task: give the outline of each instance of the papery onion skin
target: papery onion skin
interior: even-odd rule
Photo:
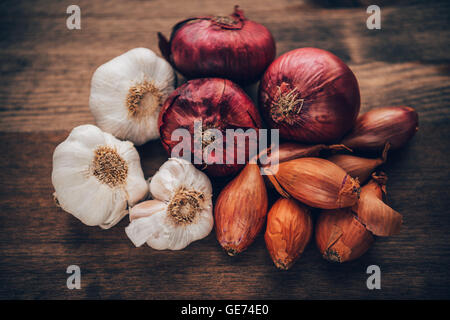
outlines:
[[[373,174],[371,180],[366,185],[361,188],[360,198],[356,204],[352,207],[352,211],[357,215],[359,220],[374,234],[378,236],[391,236],[399,233],[402,223],[402,215],[387,205],[384,201],[386,194],[386,186],[387,176],[383,173],[378,174],[380,175]]]
[[[243,13],[236,5],[234,13],[227,17],[219,17],[207,16],[191,18],[178,23],[174,27],[169,41],[160,33],[158,34],[160,50],[167,60],[182,74],[187,78],[214,77],[226,78],[241,84],[247,84],[257,81],[275,57],[275,42],[272,35],[268,29],[262,25],[245,18]]]
[[[263,227],[267,213],[268,205],[268,200],[267,193],[264,182],[257,164],[249,163],[221,192],[218,197],[214,209],[215,227],[217,239],[225,251],[232,257],[248,248]]]
[[[354,178],[358,178],[359,182],[362,183],[366,181],[370,176],[374,169],[380,165],[385,161],[379,158],[376,159],[364,158],[351,155],[337,154],[339,155],[334,155],[328,158],[327,159],[342,168],[350,175]]]
[[[354,74],[344,62],[330,52],[315,48],[303,48],[290,51],[277,58],[266,71],[261,81],[259,89],[259,105],[265,119],[271,128],[280,128],[280,137],[305,143],[333,143],[340,140],[353,126],[360,109],[360,95],[358,83]]]
[[[352,151],[344,145],[339,144],[331,145],[319,144],[315,145],[311,145],[301,144],[293,142],[283,142],[274,152],[270,147],[268,150],[264,150],[260,152],[258,160],[261,167],[268,167],[276,165],[276,164],[300,158],[307,157],[317,157],[321,156],[326,153],[328,154],[335,151],[341,150],[345,150]],[[274,185],[270,183],[270,179],[265,174],[264,179],[267,183],[266,182],[267,187],[273,189]]]
[[[324,259],[334,262],[340,262],[340,263],[357,259],[369,249],[374,241],[373,236],[348,208],[343,209],[329,210],[323,210],[320,215],[316,223],[315,235],[316,239],[316,244]]]
[[[179,128],[185,128],[191,133],[192,141],[191,151],[194,152],[194,121],[201,119],[204,128],[215,128],[222,131],[224,143],[224,162],[226,162],[226,129],[234,129],[241,128],[245,131],[250,128],[257,130],[263,126],[257,109],[251,100],[241,88],[229,80],[216,78],[203,78],[191,80],[176,89],[166,101],[161,110],[158,123],[162,144],[170,156],[172,149],[180,142],[171,140],[172,132]],[[246,144],[247,148],[235,148],[235,160],[233,164],[210,164],[206,166],[197,164],[197,167],[204,169],[209,176],[224,176],[233,175],[243,168],[245,164],[237,164],[237,153],[244,153],[247,160],[249,155],[248,144]]]
[[[359,196],[360,186],[357,180],[348,175],[344,170],[328,160],[317,158],[306,157],[288,161],[281,163],[277,166],[265,167],[263,169],[269,179],[280,194],[285,197],[292,197],[311,207],[326,209],[332,209],[348,207],[356,203]]]
[[[346,146],[341,144],[331,145],[317,144],[319,145],[308,145],[291,142],[285,142],[278,146],[278,149],[276,154],[269,148],[268,152],[264,150],[264,151],[259,154],[260,165],[264,167],[272,165],[277,161],[280,163],[304,157],[319,157],[323,151],[327,151],[350,150]],[[267,157],[265,159],[263,155]],[[275,160],[277,156],[278,160]]]
[[[313,224],[311,216],[310,209],[293,199],[288,199],[282,198],[277,200],[270,210],[267,217],[267,227],[265,235],[265,240],[267,248],[272,259],[277,268],[285,270],[289,269],[301,255],[309,242],[313,232]]]
[[[364,183],[371,175],[376,168],[386,162],[387,154],[391,144],[387,143],[381,157],[373,159],[371,158],[365,158],[352,155],[344,154],[336,154],[329,157],[326,159],[336,164],[343,169],[350,175],[354,178],[358,178],[360,183]]]
[[[383,150],[386,143],[389,142],[391,146],[391,150],[395,150],[405,145],[414,135],[418,130],[418,115],[414,108],[403,106],[398,106],[396,107],[383,107],[373,109],[359,116],[357,120],[354,128],[342,141],[342,143],[353,149],[361,151],[374,152]]]

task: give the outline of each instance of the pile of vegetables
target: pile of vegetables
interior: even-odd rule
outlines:
[[[159,32],[159,44],[163,59],[147,48],[133,49],[100,66],[93,74],[89,104],[97,125],[84,125],[74,128],[68,138],[54,150],[52,179],[57,204],[87,225],[110,229],[129,213],[130,223],[124,230],[135,246],[146,244],[157,250],[179,250],[206,236],[215,228],[218,242],[229,255],[236,255],[247,249],[262,230],[269,254],[277,268],[290,269],[313,237],[323,257],[329,261],[342,262],[357,259],[370,248],[376,236],[389,236],[399,233],[403,217],[386,203],[386,174],[375,170],[387,161],[389,151],[401,148],[412,138],[418,128],[418,115],[413,108],[404,106],[379,107],[360,115],[360,92],[356,77],[346,64],[330,52],[316,48],[300,48],[287,52],[275,59],[275,40],[267,28],[246,18],[237,6],[230,16],[199,16],[176,23],[168,40]],[[229,140],[250,139],[243,133],[250,129],[258,132],[265,129],[278,130],[282,142],[278,147],[267,147],[265,160],[250,153],[249,143],[261,143],[257,137],[241,147],[216,149],[210,153],[201,152],[218,143],[210,132],[218,132],[223,135],[223,145]],[[141,168],[139,154],[133,145],[140,145],[159,138],[169,157],[155,175],[146,180]],[[187,143],[191,150],[175,158],[181,140],[177,129],[183,129],[194,137],[198,129],[201,135]],[[241,87],[260,80],[257,106]],[[229,181],[213,200],[213,184],[219,179]],[[268,193],[279,194],[279,198],[270,208]],[[231,138],[226,134],[228,129],[243,129]],[[177,88],[177,73],[188,80]],[[237,163],[238,158],[246,159],[245,163]],[[225,162],[230,156],[235,162]],[[196,150],[200,145],[200,157]]]

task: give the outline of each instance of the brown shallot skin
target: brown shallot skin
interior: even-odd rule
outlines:
[[[371,246],[374,241],[374,237],[348,208],[343,209],[329,210],[323,210],[320,215],[316,223],[315,236],[317,246],[324,259],[334,262],[344,262],[354,260],[363,255]]]
[[[390,143],[390,149],[395,150],[405,145],[414,135],[418,130],[418,115],[414,108],[406,106],[397,106],[395,107],[387,107],[375,108],[359,116],[357,120],[354,128],[341,142],[350,148],[359,151],[374,152],[383,150],[386,143]]]
[[[326,209],[334,209],[352,206],[356,203],[359,196],[360,186],[357,180],[354,179],[341,168],[326,159],[307,157],[292,160],[281,163],[277,166],[273,167],[263,168],[268,178],[280,194],[285,197],[292,197],[311,207]]]
[[[280,136],[285,139],[305,143],[315,144],[324,143],[334,143],[338,141],[352,129],[360,109],[360,95],[358,83],[356,77],[347,65],[332,53],[321,49],[313,48],[302,48],[290,51],[277,58],[267,69],[261,81],[259,89],[259,105],[263,115],[269,126],[280,130]]]
[[[384,201],[386,194],[386,186],[387,177],[383,172],[378,175],[373,174],[371,180],[366,185],[361,188],[360,198],[356,204],[352,208],[353,212],[357,215],[359,220],[374,234],[378,236],[391,236],[399,233],[402,223],[402,215],[387,205]]]
[[[222,190],[217,199],[214,210],[216,235],[220,244],[229,255],[233,256],[247,249],[261,230],[264,224],[266,218],[268,207],[268,197],[264,181],[257,164],[253,163],[248,163],[242,171]]]
[[[301,144],[293,142],[285,142],[278,146],[278,149],[276,153],[269,149],[267,155],[265,151],[261,152],[259,157],[261,166],[268,166],[272,165],[276,162],[274,157],[278,157],[278,164],[286,161],[292,160],[303,157],[319,157],[323,151],[351,150],[344,145],[326,145],[322,144],[314,145],[309,145]],[[262,157],[263,154],[266,155],[266,159]]]
[[[228,16],[207,16],[191,18],[180,22],[174,27],[169,41],[159,32],[159,47],[164,57],[181,73],[187,78],[214,77],[226,78],[241,84],[248,84],[259,80],[265,70],[275,57],[275,42],[272,35],[268,29],[262,25],[246,18],[242,10],[235,6],[234,12]]]
[[[267,228],[265,234],[265,242],[270,255],[276,267],[283,270],[289,269],[301,255],[311,238],[313,231],[313,224],[309,208],[292,199],[281,198],[277,200],[270,210],[267,217]]]
[[[336,154],[329,157],[326,159],[334,163],[343,169],[351,176],[358,179],[360,183],[364,183],[371,175],[376,168],[386,162],[387,154],[390,144],[386,144],[386,145],[382,155],[380,158],[365,158],[352,155],[344,154]]]

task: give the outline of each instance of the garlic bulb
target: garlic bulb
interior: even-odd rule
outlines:
[[[144,198],[148,193],[148,185],[145,179],[141,168],[139,155],[131,142],[124,142],[117,139],[110,134],[103,132],[97,127],[93,125],[82,125],[73,129],[67,139],[56,147],[53,156],[52,182],[55,189],[55,196],[61,207],[89,226],[98,226],[107,229],[119,222],[127,213],[127,205],[133,205]]]
[[[165,162],[151,180],[150,185],[150,191],[154,199],[140,203],[130,209],[130,224],[125,230],[127,235],[136,247],[146,243],[151,247],[158,250],[168,249],[173,250],[181,250],[192,242],[206,237],[211,231],[213,227],[212,204],[212,189],[211,182],[205,174],[197,169],[189,162],[182,159],[172,158]]]
[[[112,134],[120,139],[129,140],[138,145],[159,137],[159,133],[157,123],[160,109],[164,101],[174,89],[176,81],[175,72],[167,61],[159,57],[151,50],[144,48],[135,48],[119,56],[100,66],[95,72],[91,81],[91,90],[89,104],[98,126],[103,130]]]

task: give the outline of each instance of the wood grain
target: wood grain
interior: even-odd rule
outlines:
[[[0,5],[0,221],[0,299],[78,299],[82,298],[171,299],[313,299],[450,298],[450,232],[449,156],[450,126],[449,2],[443,1],[379,1],[382,11],[382,30],[376,31],[365,28],[366,1],[345,1],[339,5],[332,1],[238,1],[249,17],[266,25],[276,37],[278,55],[296,47],[313,46],[330,50],[345,60],[356,74],[361,88],[363,112],[377,106],[406,104],[416,108],[420,116],[420,131],[407,147],[389,155],[389,162],[384,168],[389,176],[388,189],[390,204],[405,217],[401,235],[389,238],[379,238],[367,254],[357,261],[339,265],[323,261],[313,242],[290,271],[282,272],[275,269],[266,250],[262,234],[243,255],[232,258],[222,252],[213,234],[180,252],[156,251],[147,247],[135,248],[125,235],[126,218],[110,230],[88,227],[53,205],[51,175],[53,150],[77,124],[94,123],[88,107],[90,77],[97,66],[134,47],[143,46],[157,51],[155,31],[169,34],[172,24],[188,16],[229,12],[236,1],[209,1],[191,4],[184,1],[135,1],[113,2],[78,1],[82,14],[82,29],[70,31],[65,27],[66,3],[54,1],[37,1],[33,2],[7,1]],[[166,158],[160,143],[156,141],[139,148],[145,175],[150,177]],[[372,264],[380,265],[382,273],[382,290],[367,290],[365,269]],[[82,272],[82,290],[66,289],[66,267],[72,264],[80,265]],[[245,88],[254,98],[256,86]],[[216,182],[215,195],[224,183]]]

